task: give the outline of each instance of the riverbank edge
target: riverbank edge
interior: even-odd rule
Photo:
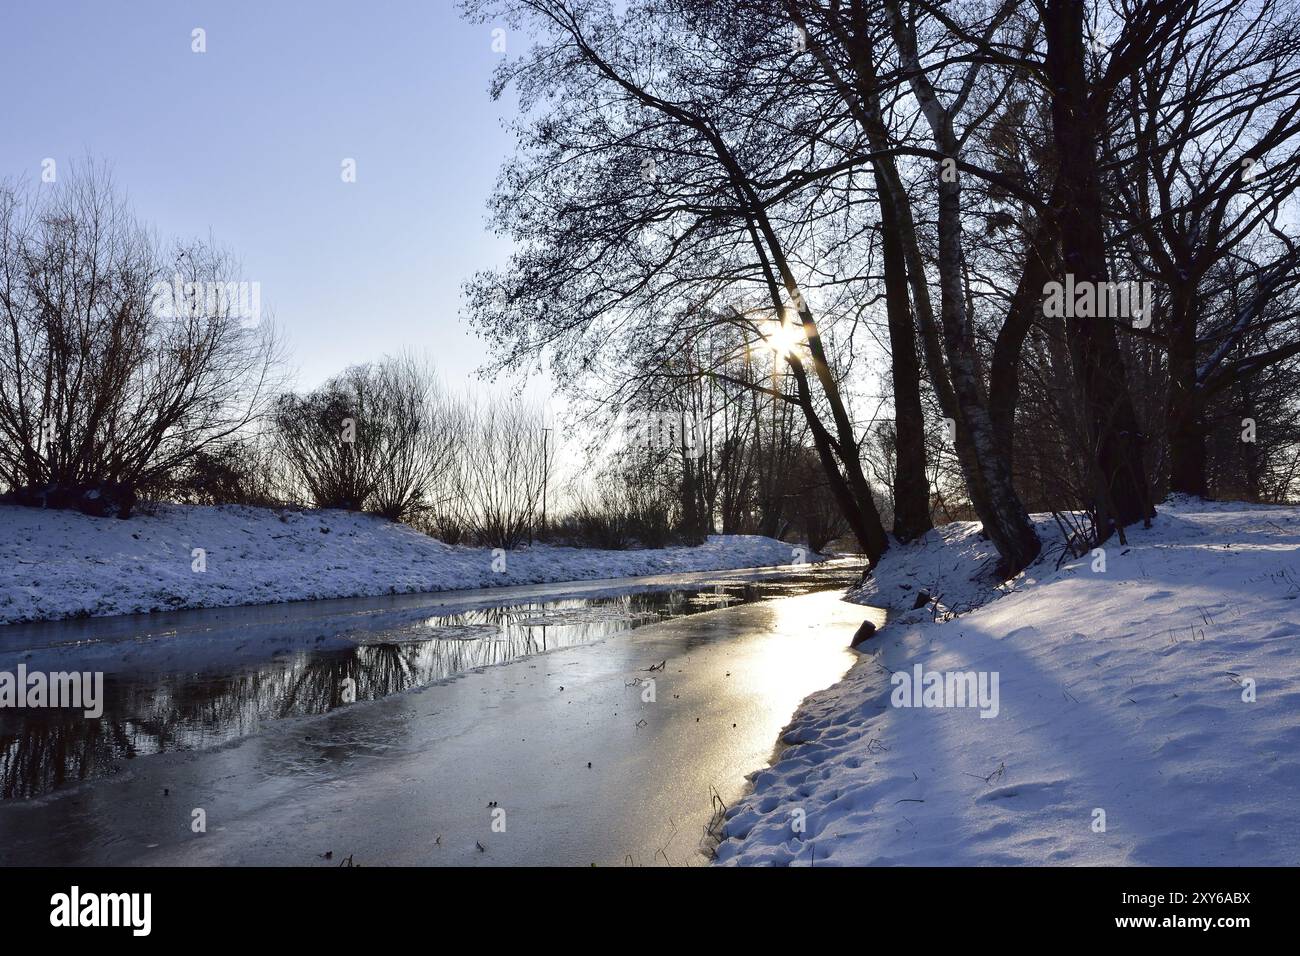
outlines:
[[[448,545],[411,528],[373,516],[334,510],[288,510],[225,506],[160,505],[152,512],[124,520],[0,505],[0,625],[178,610],[276,604],[321,599],[378,597],[713,571],[792,567],[819,562],[824,558],[801,546],[755,535],[711,535],[703,545],[647,549],[601,550],[542,544],[511,550]]]

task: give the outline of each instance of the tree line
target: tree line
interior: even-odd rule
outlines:
[[[637,412],[624,415],[614,443],[593,450],[591,480],[570,488],[557,481],[555,459],[561,437],[528,402],[452,396],[429,364],[410,352],[355,365],[308,391],[288,389],[283,350],[270,315],[260,315],[260,291],[228,280],[240,270],[233,257],[210,242],[163,242],[135,218],[105,167],[91,164],[34,189],[10,182],[0,192],[0,501],[128,517],[141,500],[349,509],[403,521],[449,542],[512,548],[535,538],[615,548],[697,542],[712,532],[802,536],[819,547],[844,531],[838,511],[828,504],[809,462],[804,425],[788,407],[753,385],[764,377],[787,378],[765,349],[734,362],[700,353],[695,364],[727,364],[731,377],[702,380],[688,372],[683,388],[642,395],[656,409],[673,408],[674,422],[690,423],[690,445],[647,433]]]
[[[308,391],[288,388],[283,350],[270,315],[257,314],[261,295],[228,280],[240,271],[232,256],[209,242],[163,242],[137,220],[104,166],[91,165],[70,171],[56,184],[0,186],[0,500],[38,507],[75,508],[95,515],[127,517],[144,501],[333,508],[363,511],[413,525],[448,542],[512,548],[535,538],[619,548],[702,540],[719,511],[724,532],[786,532],[794,522],[781,476],[798,442],[789,415],[744,393],[688,410],[701,421],[700,454],[681,459],[676,447],[628,438],[603,451],[596,482],[571,495],[555,478],[560,435],[551,435],[541,410],[528,402],[451,395],[428,363],[410,352],[355,365]]]
[[[258,315],[260,293],[230,281],[239,264],[211,242],[162,242],[134,216],[105,167],[91,163],[48,185],[0,185],[0,501],[126,518],[142,499],[217,504],[289,505],[352,509],[412,523],[448,538],[514,548],[530,534],[537,520],[537,504],[554,461],[543,448],[540,410],[523,403],[454,398],[443,389],[433,369],[411,354],[353,366],[306,393],[288,389],[282,346],[270,316]]]
[[[1151,517],[1167,492],[1276,500],[1295,495],[1299,269],[1294,194],[1300,182],[1300,25],[1290,4],[1273,0],[1004,0],[673,0],[616,4],[584,0],[472,0],[467,15],[527,33],[532,46],[499,66],[492,92],[518,98],[517,149],[503,167],[491,208],[495,225],[516,243],[509,265],[480,273],[467,286],[468,318],[495,344],[502,369],[547,360],[578,399],[599,407],[641,396],[688,394],[693,382],[732,382],[730,349],[699,363],[700,342],[735,332],[743,350],[776,321],[798,330],[779,385],[749,383],[802,418],[822,482],[870,561],[952,515],[976,516],[1011,576],[1041,552],[1030,511],[1073,511],[1086,517],[1074,547],[1092,547]],[[892,421],[883,424],[856,392],[871,360],[868,342],[878,347]]]

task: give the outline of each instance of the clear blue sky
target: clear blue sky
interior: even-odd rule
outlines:
[[[508,246],[484,230],[486,198],[512,139],[500,128],[512,105],[490,101],[486,85],[501,54],[492,51],[492,26],[463,22],[450,0],[406,0],[285,2],[140,0],[81,0],[77,2],[6,4],[0,27],[0,82],[7,91],[0,129],[0,177],[39,178],[43,158],[74,162],[88,153],[108,163],[140,216],[165,236],[212,236],[243,260],[243,279],[260,282],[263,307],[270,307],[284,331],[303,386],[315,384],[346,365],[405,347],[427,350],[450,383],[462,383],[480,362],[480,344],[459,323],[460,283],[477,268],[501,262]],[[207,53],[191,53],[191,30],[206,29]],[[356,159],[357,183],[341,182],[341,161]],[[506,35],[511,53],[525,40]]]

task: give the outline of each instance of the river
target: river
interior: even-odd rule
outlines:
[[[804,568],[703,573],[465,592],[190,611],[0,628],[0,669],[104,671],[105,713],[96,721],[66,710],[0,710],[0,863],[60,865],[699,865],[705,863],[719,811],[744,793],[747,774],[769,764],[780,732],[803,697],[836,681],[854,661],[848,638],[865,617],[883,624],[883,612],[845,603],[839,596],[860,570],[848,561]]]

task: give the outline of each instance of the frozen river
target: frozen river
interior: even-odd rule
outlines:
[[[848,638],[866,616],[882,623],[884,614],[838,600],[858,568],[844,563],[798,569],[720,572],[480,591],[224,609],[0,628],[0,669],[103,670],[106,688],[104,718],[89,721],[72,711],[0,711],[0,862],[7,864],[215,864],[360,865],[505,864],[701,864],[715,811],[744,792],[746,774],[769,763],[779,732],[804,696],[837,680],[853,661]]]

